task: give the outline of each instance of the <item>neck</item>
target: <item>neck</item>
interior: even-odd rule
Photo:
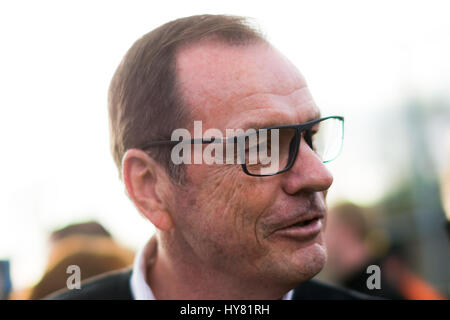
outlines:
[[[272,283],[261,279],[249,280],[250,277],[239,277],[232,273],[226,273],[213,267],[211,267],[194,254],[193,250],[184,246],[175,245],[175,241],[168,241],[162,237],[158,237],[158,250],[155,264],[147,270],[147,280],[151,288],[156,299],[160,300],[217,300],[221,299],[236,300],[243,300],[247,299],[258,300],[281,299],[289,289],[282,289]]]

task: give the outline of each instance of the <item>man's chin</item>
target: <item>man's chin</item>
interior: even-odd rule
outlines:
[[[314,275],[318,273],[322,270],[325,265],[327,258],[327,253],[325,245],[321,243],[315,243],[301,249],[300,248],[301,253],[299,253],[299,263],[304,269],[308,269],[308,266],[314,273]]]
[[[325,245],[319,242],[315,242],[297,249],[297,250],[293,252],[291,257],[289,257],[289,270],[286,274],[290,280],[294,283],[299,284],[312,278],[320,272],[324,268],[327,258],[327,254]]]

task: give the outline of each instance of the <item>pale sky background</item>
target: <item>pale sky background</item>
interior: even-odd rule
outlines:
[[[343,155],[329,166],[336,179],[329,195],[331,203],[341,199],[348,199],[365,205],[376,202],[391,183],[392,168],[384,164],[375,123],[389,118],[411,97],[418,97],[426,103],[437,97],[450,102],[450,2],[446,1],[215,1],[128,1],[1,1],[0,6],[0,227],[0,258],[11,258],[13,279],[15,287],[24,287],[38,280],[45,266],[48,233],[55,228],[77,221],[96,219],[106,226],[122,243],[134,249],[143,245],[153,231],[152,226],[141,217],[125,195],[109,151],[106,95],[110,79],[125,52],[137,38],[167,21],[184,16],[207,13],[237,14],[255,18],[273,44],[288,56],[306,77],[314,97],[324,115],[338,114],[346,117],[345,141]],[[442,130],[446,130],[449,142],[448,123],[443,122],[431,134],[442,139]],[[443,166],[445,161],[440,160],[441,144],[434,147],[438,166]]]

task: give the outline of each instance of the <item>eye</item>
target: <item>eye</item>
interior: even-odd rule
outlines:
[[[270,148],[271,144],[271,140],[270,131],[269,131],[265,133],[261,133],[253,135],[252,135],[246,138],[245,150],[248,151],[259,151],[260,149],[265,147]]]

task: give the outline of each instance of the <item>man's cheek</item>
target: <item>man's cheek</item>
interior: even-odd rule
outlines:
[[[239,199],[240,193],[243,189],[244,186],[238,170],[235,166],[219,166],[215,167],[211,167],[208,171],[208,174],[202,184],[201,194],[208,194],[209,201],[207,202],[213,205],[232,201],[234,199]]]
[[[203,176],[203,182],[198,193],[198,201],[204,212],[215,216],[216,226],[220,228],[218,224],[219,221],[232,228],[234,232],[248,232],[250,228],[253,235],[254,233],[255,225],[259,216],[270,208],[274,201],[276,192],[273,187],[274,183],[268,183],[261,178],[257,178],[246,175],[242,172],[241,168],[236,166],[228,166],[216,166],[207,168],[207,174]]]

